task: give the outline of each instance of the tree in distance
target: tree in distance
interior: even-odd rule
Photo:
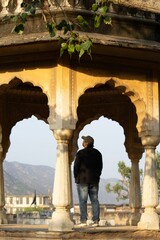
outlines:
[[[119,179],[115,184],[108,183],[106,186],[106,190],[109,194],[109,192],[113,192],[113,193],[117,194],[117,200],[125,200],[129,199],[130,184],[131,178],[131,167],[126,166],[124,162],[123,161],[119,161],[118,164],[118,172],[120,173],[121,177],[120,181]],[[157,177],[158,191],[160,194],[160,154],[158,151],[156,154],[156,169]],[[141,186],[142,188],[142,183],[143,171],[144,170],[140,169],[140,180]]]
[[[119,179],[115,184],[108,183],[106,186],[106,190],[109,194],[109,192],[113,192],[113,193],[117,194],[117,201],[124,200],[130,199],[129,198],[130,183],[131,179],[131,167],[126,166],[124,162],[123,161],[119,161],[118,164],[118,172],[120,173],[121,177],[120,181]],[[142,179],[143,172],[144,171],[140,170],[140,176]]]

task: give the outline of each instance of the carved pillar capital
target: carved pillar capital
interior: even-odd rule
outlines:
[[[144,145],[146,149],[147,146],[155,148],[159,143],[160,141],[160,136],[154,136],[149,135],[145,136],[142,136],[141,138],[143,147]]]
[[[141,158],[142,153],[140,152],[134,151],[134,149],[131,153],[130,151],[128,155],[132,163],[134,162],[139,163],[139,161]]]
[[[65,142],[65,140],[67,144],[70,139],[72,135],[73,131],[72,129],[56,129],[58,130],[53,130],[53,133],[58,143],[59,142]]]

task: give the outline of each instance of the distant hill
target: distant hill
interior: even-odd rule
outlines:
[[[36,190],[37,194],[48,194],[48,192],[52,192],[53,190],[54,172],[55,172],[54,168],[47,166],[38,165],[38,166],[27,164],[20,163],[16,162],[10,162],[4,161],[4,172],[5,192],[9,195],[31,195],[35,192],[33,191]],[[105,187],[108,182],[113,183],[117,181],[119,179],[102,179],[100,180],[99,191],[99,200],[101,204],[119,204],[122,202],[117,202],[115,194],[106,192]],[[78,198],[77,194],[76,185],[74,182],[73,176],[72,175],[72,179],[73,199],[74,203],[78,203]]]

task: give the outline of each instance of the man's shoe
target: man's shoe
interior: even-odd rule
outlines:
[[[99,222],[98,221],[94,221],[96,222],[93,222],[91,226],[94,227],[98,227],[99,226]]]
[[[77,224],[76,227],[82,228],[87,226],[87,224],[85,223],[79,223],[81,224]]]

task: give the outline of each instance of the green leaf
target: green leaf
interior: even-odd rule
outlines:
[[[94,19],[94,26],[95,28],[99,28],[100,27],[101,19],[101,15],[96,15]]]
[[[61,44],[60,55],[61,57],[66,49],[67,51],[68,45],[66,42],[64,42],[62,43]]]
[[[84,41],[86,42],[81,43],[81,47],[84,51],[88,51],[91,47],[92,46],[92,42],[89,40]]]
[[[98,7],[98,5],[99,4],[96,3],[92,4],[92,9],[93,11],[97,11]]]
[[[63,54],[65,50],[65,49],[61,48],[60,51],[60,56],[61,58]]]
[[[15,32],[20,35],[23,34],[24,30],[24,25],[22,24],[18,24],[20,25],[17,25],[14,29]]]
[[[56,26],[58,30],[62,30],[64,26],[68,25],[67,24],[66,20],[63,19],[60,23]]]
[[[81,48],[79,55],[79,57],[80,59],[85,52],[83,48]]]
[[[74,42],[76,38],[75,37],[74,35],[73,37],[71,37],[68,39],[70,43]]]
[[[112,22],[110,17],[105,17],[107,18],[104,18],[103,22],[107,25],[111,25]]]
[[[51,37],[54,37],[56,35],[55,26],[55,25],[52,21],[51,23],[47,23],[47,28],[49,33]]]
[[[69,24],[67,24],[64,28],[64,34],[66,34],[69,30],[70,32],[71,28]]]
[[[73,30],[74,28],[73,24],[67,23],[67,21],[63,19],[56,27],[58,30],[63,30],[64,31],[64,35],[65,34],[69,31]]]
[[[84,19],[81,15],[78,15],[77,18],[78,22],[81,23],[85,20]]]
[[[77,18],[79,25],[80,25],[85,28],[89,27],[88,26],[88,22],[80,15],[78,15]]]
[[[21,16],[23,22],[24,24],[27,20],[28,14],[26,13],[22,13]]]
[[[88,28],[89,26],[88,22],[85,20],[83,20],[85,21],[81,24],[83,28]]]
[[[12,23],[13,22],[17,22],[19,18],[19,16],[17,15],[12,17],[11,18]]]
[[[103,6],[103,7],[98,8],[98,12],[103,16],[105,16],[108,9],[108,7],[107,6]]]
[[[72,54],[73,52],[74,54],[75,49],[75,45],[73,44],[69,44],[68,47],[68,52],[71,56]]]
[[[80,52],[81,48],[81,45],[80,44],[76,44],[75,47],[76,51],[79,52]]]
[[[61,48],[65,49],[64,50],[68,48],[68,44],[66,42],[62,42],[64,43],[61,43]]]
[[[25,5],[25,10],[26,12],[30,12],[31,6],[32,5],[27,5],[29,4]]]

